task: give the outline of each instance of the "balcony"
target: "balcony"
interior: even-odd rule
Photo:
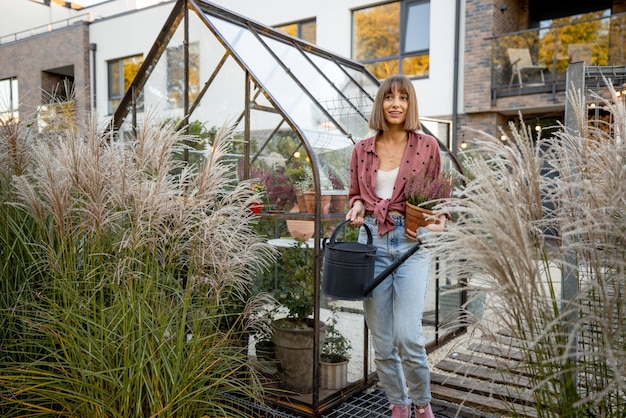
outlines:
[[[626,62],[625,40],[626,34],[626,14],[594,17],[599,13],[589,13],[582,15],[572,16],[553,20],[550,26],[492,37],[492,102],[495,106],[496,99],[506,97],[540,93],[552,93],[553,99],[558,91],[566,90],[566,71],[570,63],[583,61],[588,66],[624,66]]]

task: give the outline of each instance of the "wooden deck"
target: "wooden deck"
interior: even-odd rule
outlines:
[[[529,387],[530,382],[521,363],[522,357],[520,352],[516,347],[516,341],[505,335],[500,335],[497,341],[484,341],[469,343],[468,350],[452,352],[437,363],[431,373],[431,389],[433,398],[443,400],[497,416],[505,416],[536,417],[537,414]]]

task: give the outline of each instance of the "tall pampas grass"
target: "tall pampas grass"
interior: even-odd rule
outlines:
[[[57,129],[43,136],[32,131],[21,137],[19,127],[12,127],[16,135],[2,136],[2,162],[13,165],[3,176],[1,232],[3,264],[1,283],[0,414],[4,416],[141,417],[248,416],[233,405],[232,395],[242,395],[262,403],[264,389],[248,362],[247,349],[248,334],[256,332],[256,315],[269,299],[250,296],[249,288],[256,271],[267,268],[274,255],[270,247],[254,231],[255,219],[247,206],[256,197],[249,182],[233,179],[234,162],[225,157],[232,142],[232,128],[224,127],[217,134],[213,149],[201,168],[172,159],[172,149],[191,139],[167,124],[159,124],[150,117],[139,128],[135,136],[123,141],[102,134],[92,118],[82,127],[72,124],[60,133]],[[18,153],[10,151],[15,144],[25,147]]]
[[[537,415],[543,417],[586,416],[619,417],[626,408],[626,294],[626,146],[622,137],[626,127],[624,104],[609,85],[610,99],[597,97],[613,116],[609,132],[586,124],[582,92],[569,93],[579,122],[577,127],[562,127],[550,139],[533,138],[529,127],[522,123],[520,127],[510,126],[511,145],[507,145],[492,136],[477,132],[470,151],[463,154],[465,168],[471,173],[460,197],[452,199],[445,208],[458,218],[434,244],[449,274],[469,278],[469,289],[479,290],[486,298],[485,314],[472,330],[495,341],[502,341],[502,333],[518,339],[524,358],[523,367],[531,380]]]

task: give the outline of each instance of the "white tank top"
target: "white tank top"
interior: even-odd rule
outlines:
[[[399,171],[399,167],[394,168],[396,169],[390,171],[386,171],[378,170],[377,174],[376,185],[376,192],[379,197],[383,199],[390,199],[392,195],[395,182]]]

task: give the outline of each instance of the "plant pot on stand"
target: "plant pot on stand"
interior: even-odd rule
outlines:
[[[348,378],[348,362],[351,356],[350,352],[352,348],[350,341],[341,333],[337,327],[338,319],[338,308],[334,305],[331,309],[331,315],[327,323],[325,339],[322,346],[320,359],[321,377],[321,385],[323,389],[336,390],[341,389],[347,386]]]
[[[316,192],[312,191],[304,192],[304,197],[306,204],[308,214],[309,213],[315,213],[315,207],[317,199]],[[321,201],[321,207],[322,213],[328,213],[330,209],[330,204],[332,197],[330,194],[326,194],[322,193],[320,197]]]
[[[272,326],[273,330],[272,342],[274,342],[275,352],[279,374],[283,388],[295,392],[303,394],[313,392],[313,376],[314,362],[313,353],[314,335],[313,320],[309,320],[306,325],[299,323],[287,318],[275,320]],[[324,327],[322,324],[320,332],[319,339],[320,345],[324,338]]]

